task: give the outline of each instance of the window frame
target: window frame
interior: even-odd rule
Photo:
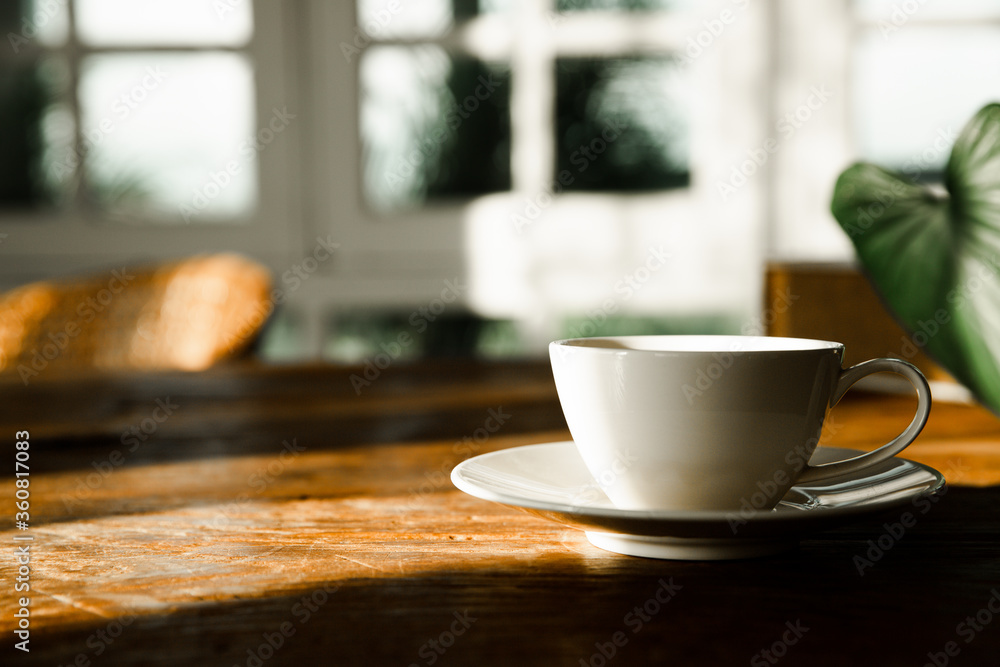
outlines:
[[[132,265],[199,253],[231,251],[249,255],[276,269],[287,264],[289,255],[302,245],[298,137],[302,132],[294,120],[276,141],[258,154],[258,197],[256,209],[240,221],[206,219],[183,225],[179,213],[176,220],[134,214],[109,216],[94,208],[73,203],[61,208],[3,211],[0,215],[0,256],[0,281],[7,286],[125,263]],[[50,48],[32,44],[33,58],[46,51],[58,53],[69,60],[71,72],[78,72],[80,60],[90,53],[233,51],[246,54],[254,67],[256,128],[271,117],[274,108],[288,108],[290,113],[299,114],[294,43],[297,19],[294,4],[256,0],[253,5],[254,32],[246,47],[193,46],[171,47],[132,45],[94,47],[81,45],[71,29],[65,46]],[[70,105],[76,117],[77,149],[81,132],[76,98],[78,78],[74,73],[70,80]],[[72,12],[72,1],[66,7]]]
[[[308,172],[321,178],[313,183],[318,229],[326,225],[343,244],[333,277],[339,287],[321,296],[328,311],[340,308],[412,306],[433,298],[446,278],[463,275],[473,284],[462,302],[489,316],[504,316],[504,308],[490,309],[488,296],[476,296],[477,271],[467,253],[481,231],[470,227],[470,213],[483,205],[516,208],[550,191],[554,180],[554,59],[558,56],[619,56],[684,54],[685,39],[701,30],[700,16],[671,12],[637,13],[631,16],[604,12],[555,13],[553,0],[515,3],[521,10],[510,17],[487,15],[464,21],[439,38],[369,40],[368,44],[437,44],[446,50],[498,61],[509,57],[511,72],[512,190],[460,202],[432,202],[412,212],[373,213],[362,200],[358,57],[347,59],[340,45],[356,43],[358,20],[354,2],[332,3],[309,1],[310,52],[307,60],[321,69],[309,75],[312,109],[326,109],[325,128],[312,127],[315,148]],[[751,146],[760,134],[764,108],[757,95],[767,68],[761,67],[758,74],[739,84],[734,97],[745,102],[746,112],[736,119],[704,108],[694,110],[702,116],[693,130],[689,187],[653,193],[572,192],[557,196],[550,209],[558,218],[593,202],[621,209],[656,208],[668,219],[691,218],[720,208],[715,189],[716,177],[732,166],[732,152],[719,148],[728,145]],[[716,80],[706,97],[717,100],[740,67],[741,49],[760,50],[765,13],[751,4],[747,14],[749,27],[694,65]],[[757,181],[747,187],[748,205],[719,229],[720,237],[736,226],[746,225],[748,239],[759,255],[765,236],[762,227],[765,183]],[[742,293],[710,306],[752,312],[764,276],[761,265],[759,283],[741,281]],[[510,236],[508,216],[494,216],[489,233]],[[647,227],[627,221],[622,236],[644,236]],[[544,241],[526,233],[514,243],[535,247]],[[623,256],[621,266],[634,268],[635,255]],[[585,45],[583,37],[595,35],[595,26],[603,38]],[[538,40],[538,30],[552,30],[554,34]],[[625,30],[604,30],[610,20]],[[502,26],[511,37],[495,37]],[[692,306],[690,300],[677,304],[678,309]],[[721,275],[718,285],[732,277]],[[493,32],[491,40],[479,39]]]

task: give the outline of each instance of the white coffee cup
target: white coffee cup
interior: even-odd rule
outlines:
[[[621,509],[674,511],[762,509],[770,510],[795,483],[805,483],[860,470],[896,455],[912,442],[924,426],[931,408],[930,391],[924,376],[912,364],[896,359],[875,359],[843,370],[844,345],[834,342],[780,337],[691,335],[687,336],[633,336],[571,339],[552,342],[548,348],[558,394],[574,443],[592,475],[614,504]],[[886,371],[904,376],[915,388],[918,401],[915,417],[900,436],[876,450],[845,461],[815,466],[808,465],[827,413],[856,381],[869,374]]]

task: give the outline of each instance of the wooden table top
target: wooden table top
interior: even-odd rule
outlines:
[[[942,470],[949,482],[948,492],[899,533],[900,511],[808,536],[796,551],[765,558],[725,562],[682,562],[634,558],[599,550],[579,531],[458,492],[447,478],[453,466],[474,453],[568,438],[548,368],[541,363],[392,365],[366,386],[351,381],[361,369],[238,365],[192,375],[175,373],[0,384],[0,437],[6,440],[3,584],[1,619],[5,665],[448,665],[847,664],[999,664],[1000,653],[1000,421],[980,407],[936,403],[925,431],[904,455]],[[898,433],[910,418],[915,399],[853,392],[832,412],[823,444],[871,449]],[[15,527],[16,431],[28,431],[29,528]],[[29,597],[29,653],[16,649],[21,597]],[[28,575],[18,571],[17,549],[28,546]],[[19,575],[31,591],[15,592]]]

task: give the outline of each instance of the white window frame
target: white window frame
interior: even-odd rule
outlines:
[[[206,218],[190,224],[155,218],[110,219],[99,211],[72,205],[60,210],[6,211],[0,214],[0,283],[4,286],[89,271],[121,263],[132,265],[209,252],[233,251],[246,254],[277,270],[286,269],[291,258],[303,253],[297,143],[302,131],[294,120],[281,135],[257,155],[259,184],[257,208],[246,219],[217,221]],[[59,52],[73,60],[94,52],[226,50],[248,54],[255,72],[256,126],[266,123],[277,107],[302,116],[298,108],[295,52],[294,48],[297,19],[294,3],[255,1],[253,8],[254,33],[246,48],[204,46],[175,48],[140,45],[97,49],[80,45],[71,29],[66,46],[46,50]],[[206,173],[220,167],[206,164]]]
[[[604,294],[569,302],[526,287],[526,274],[551,266],[546,253],[562,241],[583,234],[575,223],[581,212],[602,211],[588,234],[606,251],[596,267],[584,251],[577,270],[607,277],[636,269],[647,248],[661,244],[672,253],[671,267],[659,276],[667,291],[649,290],[623,305],[623,312],[659,314],[694,310],[755,312],[759,306],[763,266],[775,229],[767,214],[774,179],[758,177],[741,190],[738,207],[721,202],[716,188],[750,148],[763,142],[767,134],[772,68],[768,44],[773,2],[723,2],[694,14],[611,14],[552,11],[554,0],[520,0],[512,18],[485,15],[464,23],[436,42],[451,50],[512,63],[510,99],[513,129],[512,190],[459,203],[433,204],[406,214],[378,215],[364,205],[360,175],[358,59],[346,60],[340,44],[355,41],[357,21],[354,0],[255,0],[253,38],[248,48],[256,73],[258,119],[268,119],[273,107],[288,107],[298,118],[259,158],[260,194],[258,212],[242,225],[203,223],[182,226],[110,222],[74,209],[55,214],[0,215],[0,279],[8,285],[127,262],[151,261],[201,252],[236,250],[266,263],[279,283],[284,272],[309,253],[319,237],[341,244],[336,254],[288,297],[286,309],[306,323],[305,357],[320,354],[329,316],[345,309],[370,308],[414,309],[440,296],[447,280],[470,286],[460,296],[460,303],[488,316],[527,318],[527,333],[544,342],[562,317],[599,307]],[[554,57],[684,53],[688,39],[698,35],[727,8],[738,17],[693,63],[697,79],[704,82],[693,113],[689,188],[647,194],[567,193],[554,198],[543,223],[519,233],[509,218],[552,186]],[[514,276],[502,295],[490,289],[486,274],[513,267]],[[497,39],[497,34],[529,35],[540,30],[553,31],[542,40]],[[711,298],[691,298],[683,286],[701,281]],[[692,253],[684,246],[689,232],[708,247]],[[489,263],[472,251],[485,246],[496,249]],[[707,255],[715,258],[713,266],[697,261]],[[549,44],[548,50],[532,50],[532,44]]]
[[[542,256],[561,234],[573,235],[573,218],[581,210],[604,207],[612,216],[597,222],[597,231],[623,250],[605,269],[634,270],[649,244],[672,242],[708,219],[720,221],[711,233],[701,235],[726,247],[726,235],[742,234],[732,262],[720,261],[721,270],[706,272],[689,263],[682,244],[671,246],[676,260],[671,279],[675,284],[688,280],[715,281],[717,300],[633,301],[624,309],[659,311],[705,306],[714,312],[731,307],[750,314],[758,307],[766,233],[762,221],[767,188],[764,179],[755,179],[739,194],[746,199],[736,208],[720,203],[716,183],[743,157],[746,149],[763,141],[764,111],[760,93],[767,84],[767,3],[741,3],[741,14],[718,41],[693,63],[699,78],[709,82],[694,109],[690,187],[653,194],[574,193],[558,195],[546,213],[545,232],[516,233],[508,215],[544,193],[552,184],[554,77],[551,59],[557,56],[601,56],[684,53],[687,38],[700,32],[705,17],[669,13],[643,14],[572,12],[556,15],[553,0],[522,0],[512,17],[487,15],[464,22],[439,40],[413,40],[488,59],[511,61],[512,191],[457,204],[430,204],[412,213],[378,217],[364,205],[360,177],[358,58],[346,59],[341,44],[352,44],[357,36],[355,3],[311,1],[308,5],[309,48],[311,109],[324,111],[308,130],[313,149],[310,159],[317,234],[329,230],[343,245],[328,282],[314,281],[309,296],[324,311],[361,307],[411,307],[439,296],[443,281],[457,275],[472,284],[464,302],[488,316],[538,314],[530,328],[542,341],[564,313],[543,295],[510,288],[503,304],[488,289],[476,291],[485,282],[469,247],[486,242],[511,263]],[[759,281],[746,281],[747,272],[726,272],[743,250]],[[566,303],[567,308],[584,312],[587,303]]]

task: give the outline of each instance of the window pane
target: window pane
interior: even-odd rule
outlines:
[[[408,312],[376,311],[344,311],[336,315],[330,328],[332,333],[324,343],[324,358],[344,363],[357,363],[381,353],[385,346],[394,344],[403,336],[409,336],[411,344],[403,348],[398,358],[409,360],[421,358],[466,358],[476,356],[484,346],[484,335],[490,332],[494,323],[467,312],[443,313],[417,335]]]
[[[13,48],[15,42],[20,42],[19,38],[36,39],[43,46],[57,46],[64,43],[68,35],[68,0],[33,0],[28,3],[31,7],[27,15],[27,20],[22,22],[11,31],[3,30]],[[5,3],[16,9],[18,2]],[[12,38],[10,32],[16,33],[17,37]]]
[[[467,19],[483,14],[508,11],[516,0],[357,0],[358,27],[368,36],[375,39],[396,38],[424,38],[441,36],[452,28],[456,21]]]
[[[438,47],[419,47],[375,47],[368,49],[361,63],[361,120],[364,192],[369,205],[381,210],[413,207],[429,199],[463,197],[510,189],[509,68],[464,57],[451,57]]]
[[[40,46],[56,46],[65,42],[68,32],[68,17],[67,0],[31,0],[0,2],[0,33],[6,43],[3,56],[17,56],[34,51]]]
[[[557,11],[580,11],[591,10],[614,11],[647,11],[685,8],[693,4],[692,0],[556,0]]]
[[[42,60],[39,72],[51,92],[51,102],[43,114],[41,130],[43,146],[41,155],[42,161],[42,177],[50,202],[61,204],[71,203],[78,183],[75,177],[78,162],[70,160],[68,165],[64,159],[72,153],[75,140],[76,122],[69,102],[70,96],[70,70],[68,62],[60,58],[51,57]]]
[[[0,206],[17,208],[30,207],[58,202],[64,195],[59,185],[67,183],[69,179],[57,177],[52,168],[53,157],[60,149],[71,145],[73,133],[72,121],[65,106],[59,103],[60,93],[64,93],[66,83],[65,70],[56,60],[24,61],[0,58],[0,172]]]
[[[460,10],[460,5],[477,5],[478,12],[482,14],[506,12],[512,9],[516,0],[464,0],[464,3],[460,0],[456,0],[456,16],[470,16],[475,12],[464,10]]]
[[[253,71],[246,57],[231,53],[207,52],[192,54],[113,54],[89,56],[83,60],[79,93],[84,154],[90,196],[111,208],[134,208],[179,217],[191,223],[248,213],[256,203],[257,189],[256,153],[270,143],[255,131]],[[269,140],[281,140],[273,132]]]
[[[929,28],[910,26],[886,40],[876,29],[867,31],[856,52],[854,67],[854,125],[861,157],[885,166],[909,172],[916,178],[932,178],[941,171],[949,155],[954,136],[982,105],[1000,98],[1000,78],[995,74],[1000,68],[1000,30],[993,28]]]
[[[651,59],[561,59],[557,61],[557,179],[569,190],[643,191],[687,186],[689,182],[688,153],[689,149],[688,80],[677,62],[669,58]]]
[[[69,99],[68,72],[64,62],[45,55],[42,47],[65,39],[66,13],[65,3],[54,3],[29,2],[0,3],[0,31],[6,44],[0,54],[0,208],[30,208],[59,202],[65,196],[50,168],[53,154],[61,147],[72,144],[73,126],[65,101]],[[65,131],[59,133],[60,124]]]
[[[76,8],[78,32],[83,41],[97,45],[202,44],[225,45],[240,45],[248,42],[253,30],[251,0],[112,0],[76,0]]]

